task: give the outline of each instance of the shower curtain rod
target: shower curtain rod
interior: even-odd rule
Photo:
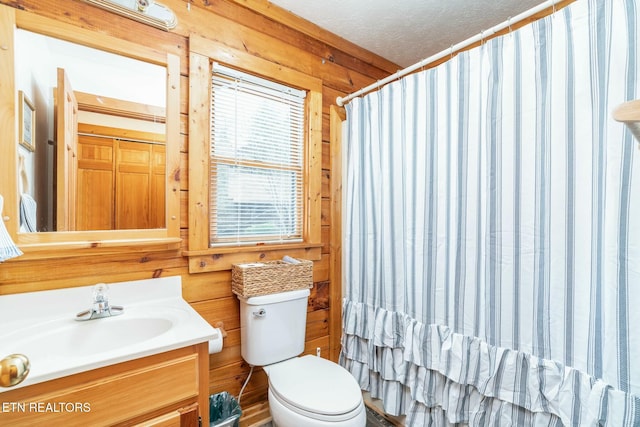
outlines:
[[[548,0],[532,8],[489,29],[469,38],[438,53],[422,60],[417,63],[399,71],[387,77],[344,97],[336,97],[336,104],[341,107],[352,99],[369,92],[407,75],[429,64],[461,50],[477,42],[485,39],[500,31],[510,27],[514,24],[522,21],[546,9],[555,7],[562,0]]]

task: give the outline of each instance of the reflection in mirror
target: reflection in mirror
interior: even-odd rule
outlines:
[[[20,232],[152,229],[166,228],[165,207],[166,173],[166,129],[167,71],[164,67],[86,47],[19,29],[16,33],[16,88],[20,95],[20,130],[26,132],[18,147],[18,186],[20,205]]]

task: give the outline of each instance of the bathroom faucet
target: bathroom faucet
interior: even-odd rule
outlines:
[[[79,321],[83,321],[107,317],[116,316],[124,313],[124,308],[121,306],[109,305],[107,293],[108,289],[108,285],[100,283],[96,285],[93,290],[93,304],[91,308],[81,312],[76,315],[75,319]]]

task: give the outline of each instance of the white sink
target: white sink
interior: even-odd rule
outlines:
[[[37,356],[43,353],[42,349],[47,349],[46,357],[84,357],[100,353],[109,352],[146,341],[162,335],[172,328],[174,323],[171,319],[156,317],[130,317],[127,313],[116,317],[110,317],[88,321],[78,322],[71,319],[43,323],[20,331],[8,339],[14,339],[13,348],[20,354],[31,355],[32,363],[37,360]]]
[[[75,320],[75,315],[91,306],[93,286],[0,296],[0,358],[16,353],[23,354],[30,360],[31,370],[25,381],[11,388],[0,387],[0,393],[16,388],[141,357],[147,356],[210,340],[218,333],[182,299],[180,277],[171,277],[113,284],[109,285],[109,301],[113,304],[125,307],[122,315],[82,321]]]

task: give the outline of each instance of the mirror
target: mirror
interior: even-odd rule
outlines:
[[[180,243],[179,130],[180,61],[178,56],[9,7],[0,5],[0,61],[7,69],[0,84],[0,111],[7,125],[0,127],[0,146],[8,167],[0,173],[0,192],[6,199],[2,218],[11,235],[27,256],[34,253],[39,257],[61,256],[59,249],[89,249],[145,246],[148,250],[178,248]]]
[[[20,202],[20,232],[70,231],[165,228],[164,203],[166,122],[166,67],[110,53],[18,28],[15,35],[16,88],[20,94],[18,104],[19,118],[18,173],[18,195]]]

